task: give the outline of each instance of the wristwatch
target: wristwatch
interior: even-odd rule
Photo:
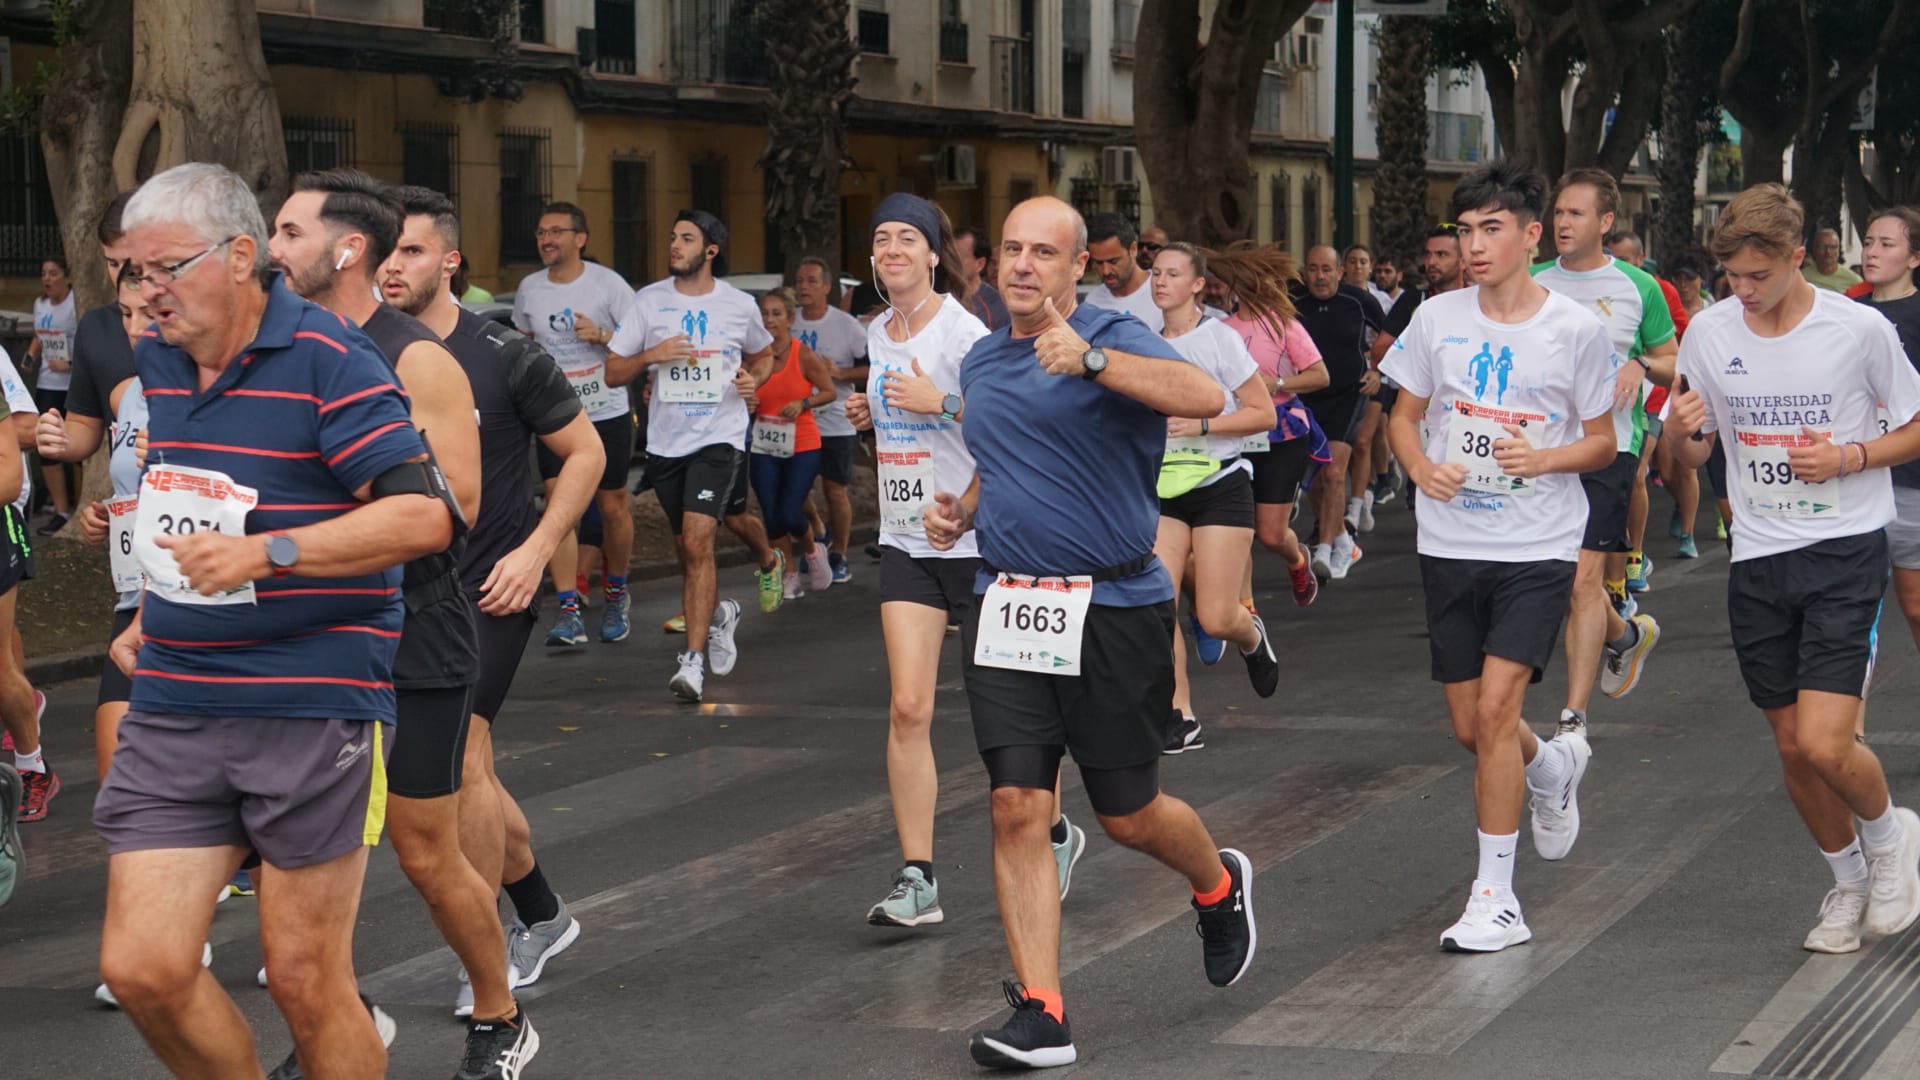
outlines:
[[[1097,347],[1091,347],[1082,356],[1083,369],[1082,377],[1090,381],[1095,381],[1107,369],[1108,359],[1103,350]]]
[[[943,396],[941,404],[942,411],[939,418],[944,422],[952,422],[957,419],[963,408],[964,404],[962,397],[954,393],[950,393]]]
[[[268,534],[267,555],[274,577],[287,577],[299,559],[299,550],[297,544],[284,532],[275,531]]]

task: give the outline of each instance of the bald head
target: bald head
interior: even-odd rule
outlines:
[[[1311,294],[1317,299],[1329,299],[1336,294],[1343,274],[1343,264],[1341,254],[1330,245],[1316,245],[1309,250],[1301,271]]]
[[[1055,197],[1039,197],[1017,204],[1006,219],[999,248],[999,285],[1017,337],[1037,334],[1045,321],[1044,301],[1050,297],[1062,314],[1070,311],[1075,301],[1075,285],[1085,271],[1088,259],[1086,222],[1071,205]]]

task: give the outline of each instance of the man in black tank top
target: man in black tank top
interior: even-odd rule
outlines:
[[[460,808],[462,841],[468,857],[492,887],[504,887],[517,912],[511,956],[520,985],[529,985],[579,935],[578,923],[548,885],[533,855],[526,817],[494,773],[491,733],[537,619],[536,599],[553,552],[576,527],[602,479],[605,457],[603,441],[557,363],[533,340],[463,309],[455,302],[448,283],[459,260],[459,222],[450,199],[422,187],[402,187],[395,192],[405,214],[399,244],[379,272],[384,299],[441,335],[471,381],[480,423],[483,504],[461,561],[463,585],[479,609],[477,620],[483,664],[475,690]],[[537,489],[528,450],[535,440],[561,463],[544,512],[536,514],[532,496]]]
[[[328,308],[367,334],[391,364],[410,401],[415,425],[425,434],[462,514],[450,550],[407,563],[402,574],[406,617],[393,668],[398,717],[388,767],[389,827],[403,870],[428,904],[435,924],[470,976],[474,1003],[465,1059],[495,1062],[484,1077],[513,1075],[538,1049],[538,1037],[512,997],[511,972],[502,944],[492,888],[460,850],[458,804],[467,733],[470,689],[480,673],[474,614],[458,578],[461,538],[480,510],[480,453],[473,395],[465,374],[438,338],[416,320],[379,302],[374,291],[374,273],[395,246],[402,216],[398,205],[379,182],[355,170],[338,169],[298,176],[276,219],[269,251],[294,291]],[[291,1058],[274,1077],[299,1075]]]

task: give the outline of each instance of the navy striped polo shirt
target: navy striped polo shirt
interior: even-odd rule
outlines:
[[[218,470],[260,493],[245,522],[248,535],[292,528],[336,518],[362,505],[352,493],[390,468],[426,453],[392,369],[362,332],[339,316],[292,293],[275,272],[261,324],[252,344],[203,392],[192,357],[148,329],[136,346],[136,364],[149,408],[149,463]],[[150,592],[143,595],[143,641],[133,682],[130,707],[153,714],[363,719],[393,722],[395,703],[391,669],[403,622],[398,564],[382,572],[349,578],[269,577],[255,582],[258,603],[209,606],[176,604]]]

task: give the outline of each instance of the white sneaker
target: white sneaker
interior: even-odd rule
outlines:
[[[1360,511],[1357,521],[1357,532],[1368,533],[1373,532],[1376,525],[1373,510],[1375,502],[1375,494],[1370,487],[1362,497]]]
[[[1343,533],[1333,544],[1329,564],[1329,574],[1332,580],[1343,580],[1347,577],[1355,558],[1356,547],[1351,535]]]
[[[1563,708],[1557,727],[1556,738],[1565,735],[1577,735],[1583,739],[1587,736],[1588,728],[1586,719],[1583,715],[1570,708]]]
[[[702,700],[704,684],[704,664],[699,654],[689,651],[678,653],[679,668],[668,684],[673,694],[684,702],[698,703]]]
[[[1864,924],[1866,933],[1877,936],[1888,936],[1906,930],[1920,915],[1920,817],[1907,808],[1896,808],[1894,812],[1900,825],[1900,837],[1892,849],[1877,852],[1866,850],[1869,863],[1870,887]]]
[[[267,988],[268,984],[268,976],[266,967],[262,966],[258,971],[256,977],[257,986],[261,988]]]
[[[1327,581],[1332,575],[1331,565],[1332,551],[1332,545],[1323,543],[1313,546],[1310,566],[1313,572],[1321,581]]]
[[[802,598],[806,591],[798,571],[789,571],[783,575],[783,599],[792,600]]]
[[[1561,734],[1554,739],[1540,744],[1539,753],[1557,753],[1566,758],[1558,790],[1543,792],[1529,787],[1533,838],[1537,853],[1544,860],[1555,861],[1565,858],[1571,851],[1578,837],[1580,822],[1577,796],[1578,788],[1592,754],[1589,744],[1582,734]]]
[[[1441,947],[1447,951],[1490,953],[1529,941],[1531,933],[1524,920],[1518,900],[1511,890],[1492,886],[1476,880],[1461,920],[1442,932]]]
[[[805,558],[809,577],[808,585],[813,592],[827,591],[833,585],[833,573],[824,547],[816,547],[815,554]]]
[[[1638,631],[1638,638],[1635,644],[1623,653],[1616,654],[1610,649],[1603,650],[1603,664],[1599,677],[1599,686],[1603,693],[1610,698],[1624,697],[1636,687],[1644,668],[1644,661],[1659,639],[1660,627],[1650,614],[1637,613],[1631,617],[1631,623]]]
[[[1819,922],[1810,932],[1803,943],[1803,948],[1809,951],[1834,954],[1851,953],[1862,947],[1861,931],[1869,895],[1865,888],[1848,889],[1837,886],[1827,893],[1822,903]]]
[[[738,658],[738,653],[735,636],[740,620],[740,607],[736,601],[728,599],[721,601],[716,608],[710,625],[707,654],[709,663],[714,674],[721,676],[729,675],[735,668]]]
[[[1344,516],[1347,532],[1360,532],[1360,522],[1364,501],[1360,498],[1350,498],[1347,502],[1346,512]]]
[[[470,1018],[474,1010],[474,995],[469,976],[465,968],[459,970],[459,985],[454,1012],[456,1018]],[[522,981],[519,970],[509,963],[507,970],[509,989],[515,989],[522,985]]]

